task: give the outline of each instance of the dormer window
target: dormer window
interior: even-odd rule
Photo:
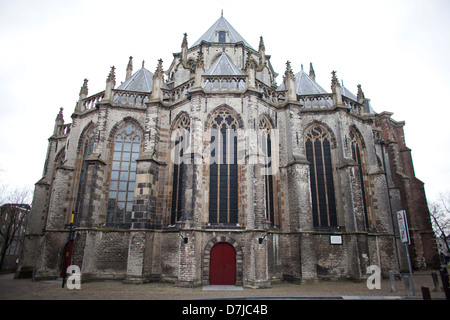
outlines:
[[[226,31],[219,31],[218,33],[219,39],[218,39],[219,41],[217,42],[222,43],[226,43]]]

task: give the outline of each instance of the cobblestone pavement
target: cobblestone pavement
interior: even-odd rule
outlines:
[[[309,284],[273,283],[272,288],[264,289],[252,289],[246,288],[238,290],[205,290],[201,287],[191,288],[179,288],[169,283],[125,284],[120,281],[108,281],[81,283],[81,289],[68,289],[66,285],[63,289],[61,281],[33,281],[29,279],[15,279],[13,274],[0,275],[0,300],[68,300],[72,299],[79,300],[184,300],[209,299],[319,299],[407,299],[404,284],[400,279],[396,281],[397,292],[391,292],[389,280],[381,280],[381,289],[368,289],[365,281],[358,282],[346,281],[324,281]],[[445,299],[443,291],[439,292],[435,291],[431,275],[414,276],[416,296],[408,298],[422,299],[421,286],[427,286],[430,290],[432,299]]]

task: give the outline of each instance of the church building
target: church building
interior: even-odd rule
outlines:
[[[153,73],[129,57],[125,80],[117,86],[114,66],[107,72],[105,91],[88,94],[88,79],[84,80],[70,122],[65,121],[62,108],[58,113],[48,147],[42,178],[36,183],[31,215],[17,276],[22,277],[33,275],[37,280],[61,277],[68,265],[80,266],[82,280],[115,279],[130,283],[161,281],[188,287],[215,284],[237,285],[253,288],[266,288],[276,281],[303,282],[334,279],[366,279],[368,266],[377,265],[385,276],[390,269],[396,272],[408,270],[405,249],[398,230],[397,211],[406,210],[411,245],[408,246],[413,268],[437,268],[438,257],[423,185],[415,176],[410,149],[405,145],[404,122],[394,120],[390,112],[375,113],[359,84],[353,93],[338,80],[338,72],[331,70],[326,78],[332,86],[319,85],[312,64],[296,73],[288,61],[279,84],[262,36],[254,49],[222,15],[198,40],[189,45],[187,33],[182,37],[181,48],[168,65],[159,60]]]

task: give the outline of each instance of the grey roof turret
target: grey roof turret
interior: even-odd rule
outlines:
[[[193,47],[197,46],[203,41],[213,43],[233,43],[244,42],[245,46],[249,47],[253,49],[250,45],[231,25],[222,15],[192,46]],[[219,38],[219,31],[225,31],[227,35],[225,42],[221,42]]]
[[[222,54],[204,73],[204,75],[244,75],[244,72],[237,67],[228,57],[223,51]]]
[[[154,74],[148,70],[144,68],[144,64],[141,69],[140,69],[130,77],[117,88],[119,90],[142,92],[150,93],[152,90],[153,82],[153,78]]]

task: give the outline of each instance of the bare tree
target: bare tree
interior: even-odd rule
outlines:
[[[26,219],[27,216],[30,211],[30,207],[32,192],[29,187],[18,188],[11,190],[5,185],[0,185],[0,270],[1,268],[7,251],[12,242],[15,240],[21,239],[21,237],[16,237],[23,228],[23,223]]]
[[[441,238],[446,246],[448,252],[450,252],[450,248],[449,241],[448,237],[450,233],[450,191],[445,193],[440,193],[438,199],[435,201],[431,201],[429,207],[432,220],[433,229],[437,237]]]

